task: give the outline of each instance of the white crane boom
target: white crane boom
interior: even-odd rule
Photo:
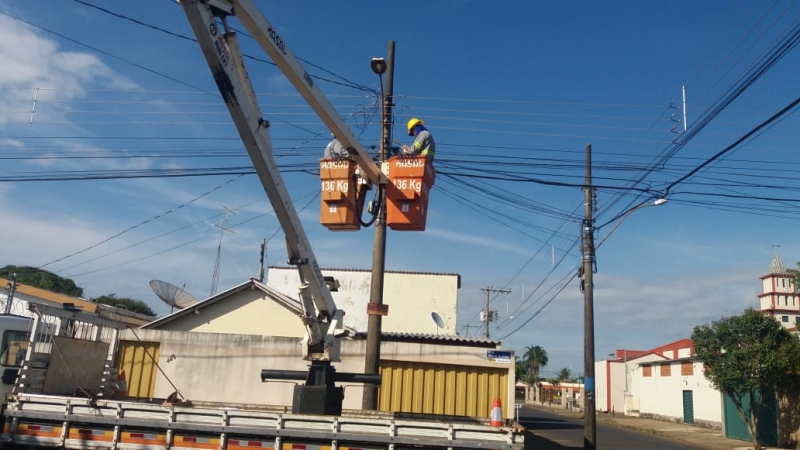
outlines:
[[[300,276],[299,296],[303,311],[302,318],[306,331],[304,359],[323,361],[339,361],[339,343],[335,336],[336,329],[341,327],[343,311],[337,309],[309,242],[274,159],[269,131],[270,123],[263,118],[238,45],[236,34],[228,29],[226,16],[236,16],[338,139],[345,146],[370,180],[385,185],[386,178],[345,124],[269,22],[263,16],[251,0],[180,0],[181,4],[225,103],[285,234],[289,264],[296,265]]]

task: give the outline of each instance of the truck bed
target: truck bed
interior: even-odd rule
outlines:
[[[339,416],[323,416],[292,414],[279,409],[212,406],[180,406],[112,400],[103,400],[45,395],[21,394],[11,398],[5,411],[5,425],[0,442],[9,444],[78,449],[97,448],[134,450],[181,449],[240,450],[265,449],[297,450],[312,449],[355,450],[425,448],[517,450],[524,448],[524,431],[517,426],[493,427],[476,419],[397,413],[349,411]]]

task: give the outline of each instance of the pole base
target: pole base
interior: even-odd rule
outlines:
[[[315,386],[295,385],[294,390],[292,408],[292,412],[298,414],[329,415],[341,415],[344,396],[344,388],[324,385],[322,386]]]

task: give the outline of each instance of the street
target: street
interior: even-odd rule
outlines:
[[[583,449],[583,419],[576,419],[535,408],[523,407],[520,411],[520,423],[534,434],[532,443],[528,442],[526,447],[538,450]],[[682,450],[700,450],[704,448],[692,445],[622,428],[605,425],[597,422],[597,449],[602,450],[649,449]],[[527,441],[531,436],[526,436]]]

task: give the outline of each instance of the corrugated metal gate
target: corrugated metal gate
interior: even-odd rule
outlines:
[[[380,370],[383,380],[379,393],[379,409],[383,411],[454,415],[485,418],[490,416],[493,398],[500,398],[503,402],[503,417],[506,417],[506,401],[508,394],[508,368],[493,368],[409,362],[381,361]]]
[[[769,390],[765,396],[763,417],[760,418],[758,430],[759,440],[762,445],[769,446],[778,446],[778,427],[776,397],[773,390]],[[746,424],[740,415],[733,401],[728,394],[724,394],[724,419],[725,433],[726,437],[746,441],[751,441],[751,436]],[[749,400],[746,396],[743,400],[743,407],[746,414],[750,413],[750,405]]]
[[[119,350],[117,354],[117,367],[125,371],[128,387],[128,397],[135,398],[152,398],[154,394],[155,384],[157,372],[157,368],[153,361],[158,361],[159,356],[160,342],[130,341],[120,340]]]

